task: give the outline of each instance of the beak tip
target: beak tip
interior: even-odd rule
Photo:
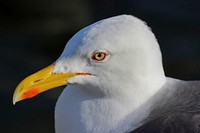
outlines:
[[[17,102],[13,100],[12,104],[13,103],[14,106],[16,103]]]
[[[19,98],[18,98],[15,96],[13,96],[13,99],[12,102],[14,106],[19,100],[20,102]]]
[[[17,101],[16,100],[14,97],[12,102],[14,106],[15,105]]]

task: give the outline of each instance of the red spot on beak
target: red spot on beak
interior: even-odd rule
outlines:
[[[35,96],[41,92],[36,88],[33,88],[23,94],[23,98],[26,99],[31,98]]]

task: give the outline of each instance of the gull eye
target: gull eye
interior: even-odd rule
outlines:
[[[97,62],[101,62],[105,60],[108,55],[106,52],[101,51],[97,51],[96,53],[95,51],[91,57],[92,60]]]

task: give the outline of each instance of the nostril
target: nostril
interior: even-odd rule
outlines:
[[[36,80],[32,82],[35,83],[36,83],[43,80],[43,78],[39,79]]]

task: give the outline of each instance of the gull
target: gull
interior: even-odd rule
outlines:
[[[144,21],[130,15],[121,15],[99,21],[89,26],[84,28],[74,35],[68,42],[62,54],[53,64],[34,74],[24,79],[17,87],[14,93],[13,99],[13,103],[33,97],[44,91],[61,86],[66,85],[66,87],[57,101],[55,109],[55,127],[56,133],[200,133],[200,83],[197,81],[185,81],[168,77],[165,76],[162,61],[162,57],[159,45],[154,34]]]

